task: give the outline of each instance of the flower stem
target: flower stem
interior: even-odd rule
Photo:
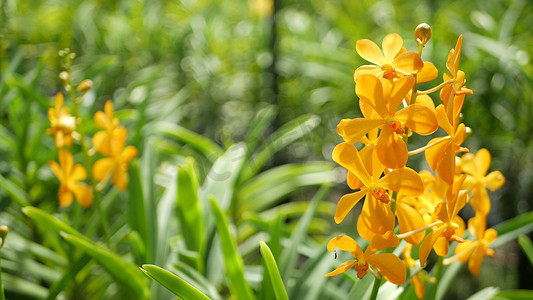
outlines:
[[[1,257],[0,259],[0,300],[5,300],[4,289],[2,281],[2,277],[1,274],[2,276],[1,261]]]
[[[95,206],[97,212],[102,222],[102,226],[107,243],[111,247],[109,230],[108,227],[107,220],[101,207],[99,193],[97,187],[97,183],[92,173],[92,161],[89,153],[89,149],[86,143],[85,138],[85,134],[83,128],[79,126],[81,122],[81,118],[79,112],[79,105],[81,101],[81,97],[76,97],[70,76],[70,64],[67,64],[67,72],[69,73],[68,80],[65,87],[69,95],[73,102],[73,106],[74,116],[76,120],[76,128],[80,136],[80,143],[85,161],[86,169],[88,176],[90,180],[93,193],[93,202]]]
[[[448,80],[443,82],[435,87],[432,88],[424,91],[419,91],[418,90],[417,95],[423,95],[432,93],[437,91],[447,85],[454,82],[453,78]]]
[[[375,279],[371,295],[370,300],[376,300],[377,298],[378,292],[381,284],[382,278],[375,277]]]
[[[441,143],[450,139],[451,139],[451,136],[446,136],[432,143],[425,146],[408,152],[408,156],[410,156],[418,154],[423,152],[428,149]]]
[[[444,258],[440,256],[439,255],[436,267],[436,272],[434,278],[435,276],[435,281],[430,300],[435,300],[436,298],[438,285],[440,281],[441,275],[442,277],[443,266],[443,262]]]
[[[397,235],[397,236],[399,239],[403,239],[413,235],[431,228],[432,227],[438,225],[442,223],[443,222],[439,220],[423,227],[417,229],[406,233]]]

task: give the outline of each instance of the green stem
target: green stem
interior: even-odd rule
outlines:
[[[74,115],[76,119],[76,127],[78,132],[80,136],[80,143],[85,161],[88,176],[90,180],[93,193],[93,202],[102,222],[102,226],[107,243],[109,247],[111,247],[109,229],[106,218],[100,204],[100,198],[99,192],[97,188],[97,182],[94,177],[92,173],[92,160],[89,154],[89,149],[86,143],[84,130],[81,125],[81,118],[79,114],[79,105],[82,99],[76,97],[69,75],[67,86],[69,86],[68,92],[73,102],[74,107]],[[70,70],[67,71],[70,73]]]
[[[435,300],[436,298],[438,285],[440,281],[441,275],[442,277],[443,266],[443,262],[444,258],[440,256],[439,256],[436,267],[435,280],[434,286],[432,291],[431,300]]]
[[[382,278],[379,278],[375,277],[375,279],[371,295],[370,300],[376,300],[377,298],[378,292],[381,285]]]
[[[2,276],[1,261],[1,257],[0,259],[0,300],[5,300],[4,289],[2,281],[2,277],[1,274]]]

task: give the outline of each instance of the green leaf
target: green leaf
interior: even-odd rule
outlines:
[[[183,299],[200,300],[207,300],[211,299],[179,277],[168,271],[164,269],[154,265],[144,264],[140,269],[148,276],[159,283],[173,293]]]
[[[494,226],[494,228],[498,233],[498,237],[491,245],[491,247],[495,248],[508,242],[515,240],[519,235],[528,233],[533,231],[533,212],[528,212],[528,213],[520,215]]]
[[[149,235],[146,207],[143,190],[143,185],[141,179],[141,175],[137,161],[134,161],[129,165],[128,176],[129,183],[127,187],[128,195],[127,199],[128,201],[128,223],[132,230],[136,231],[140,235],[142,243],[146,243],[143,246],[145,250],[145,261],[151,256],[150,251],[149,242],[151,239]]]
[[[198,151],[211,161],[215,161],[223,152],[221,148],[210,140],[196,133],[178,125],[165,122],[159,122],[152,125],[152,129],[156,134],[160,134],[174,138],[190,146]]]
[[[531,264],[533,265],[533,244],[531,240],[526,236],[524,235],[520,235],[518,239],[518,242],[520,246],[528,258]]]
[[[239,208],[240,213],[247,211],[260,211],[273,205],[298,189],[307,186],[326,184],[335,182],[335,176],[332,164],[325,162],[311,162],[304,164],[289,164],[276,167],[262,173],[242,187],[238,194],[238,200],[241,205]]]
[[[94,259],[110,273],[115,279],[131,289],[133,293],[139,297],[139,299],[149,299],[149,292],[141,275],[136,266],[129,262],[125,261],[122,257],[101,245],[97,245],[90,241],[72,234],[64,233],[62,235],[65,240],[74,246],[83,251]]]
[[[176,210],[177,219],[180,227],[181,235],[183,236],[187,249],[193,251],[203,254],[205,245],[205,235],[204,226],[198,193],[199,185],[196,171],[195,162],[192,157],[188,157],[182,165],[178,166],[177,179]],[[203,272],[202,259],[198,259],[196,267],[199,272]],[[199,258],[203,257],[200,254]]]
[[[18,205],[22,206],[26,206],[30,205],[30,200],[29,202],[28,194],[22,189],[11,181],[0,175],[0,187],[7,192]]]
[[[268,246],[262,241],[260,241],[260,250],[267,267],[270,278],[276,297],[276,299],[281,300],[288,300],[288,296],[281,277],[275,260]]]
[[[262,145],[255,156],[251,160],[246,169],[244,170],[241,179],[246,180],[254,176],[275,153],[309,133],[320,124],[320,117],[313,115],[304,115],[284,125],[270,136]]]
[[[469,300],[486,300],[491,299],[498,293],[499,289],[495,287],[488,287],[479,291],[473,295],[466,299]]]
[[[251,127],[247,134],[245,141],[247,146],[250,150],[255,148],[259,142],[264,140],[264,134],[269,125],[271,124],[276,115],[276,106],[270,105],[259,110],[251,123]]]
[[[238,299],[246,300],[247,299],[254,299],[252,292],[245,279],[244,274],[243,259],[237,251],[236,244],[229,230],[228,222],[218,204],[212,197],[209,201],[212,212],[215,218],[217,231],[219,236],[223,254],[224,265],[226,269],[228,284],[229,282],[229,288],[232,294]]]
[[[298,248],[303,242],[307,236],[307,232],[310,223],[317,209],[318,205],[327,196],[330,186],[323,186],[316,194],[313,198],[305,213],[300,219],[295,229],[292,233],[289,240],[291,245],[284,250],[280,260],[281,273],[284,278],[291,278],[292,272],[296,265],[298,260]]]
[[[58,234],[61,232],[64,232],[78,237],[79,238],[89,240],[88,238],[84,236],[73,228],[49,214],[42,210],[38,208],[30,206],[25,207],[21,209],[27,216],[44,229],[48,230],[52,230]]]
[[[533,290],[506,290],[500,292],[491,299],[493,300],[529,300],[533,299]]]

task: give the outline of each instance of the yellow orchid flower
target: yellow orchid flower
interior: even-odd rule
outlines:
[[[356,49],[359,55],[366,60],[377,65],[364,65],[358,68],[354,73],[354,80],[357,84],[361,76],[365,74],[370,74],[388,79],[402,78],[405,75],[416,74],[424,67],[424,63],[416,52],[406,50],[403,46],[403,40],[400,35],[395,33],[387,35],[383,40],[382,45],[383,51],[373,42],[367,39],[357,40]]]
[[[440,96],[441,99],[444,103],[446,109],[448,110],[448,104],[451,99],[456,95],[461,94],[473,94],[473,91],[464,87],[466,81],[464,72],[458,69],[459,67],[460,57],[462,46],[462,35],[460,35],[457,41],[455,48],[450,50],[446,64],[446,66],[450,73],[450,75],[445,73],[443,75],[443,81],[445,82],[453,78],[453,83],[445,86],[441,89]]]
[[[502,186],[505,182],[505,178],[500,171],[493,171],[487,175],[487,173],[491,163],[491,156],[488,150],[483,148],[481,149],[474,155],[470,153],[466,153],[461,159],[461,169],[468,175],[462,187],[465,188],[472,192],[472,195],[470,203],[473,209],[479,214],[486,215],[489,213],[491,205],[487,189],[494,191]]]
[[[366,275],[372,266],[387,280],[393,284],[402,285],[406,279],[406,272],[405,267],[400,259],[396,255],[389,253],[376,253],[387,248],[399,246],[399,240],[391,230],[383,235],[377,235],[371,240],[367,249],[363,252],[360,246],[351,237],[344,235],[336,237],[329,241],[327,248],[329,252],[335,252],[335,248],[345,251],[350,251],[354,260],[350,260],[343,263],[335,270],[327,274],[328,277],[340,274],[354,267],[360,280]]]
[[[124,127],[119,125],[119,120],[114,117],[114,113],[112,101],[108,100],[105,105],[104,110],[105,112],[101,111],[97,111],[94,116],[94,120],[97,127],[104,130],[98,132],[94,134],[93,139],[93,144],[97,152],[107,156],[111,156],[117,153],[117,149],[114,149],[114,145],[113,141],[117,139],[116,135],[120,133],[116,130]]]
[[[92,189],[87,184],[78,181],[84,180],[87,176],[85,169],[79,164],[74,165],[72,154],[67,149],[59,149],[59,163],[52,161],[48,163],[53,172],[60,182],[60,187],[58,195],[60,206],[65,207],[71,205],[74,195],[77,201],[81,206],[86,208],[91,206],[93,199]]]
[[[121,126],[116,129],[111,141],[113,152],[111,156],[100,159],[93,164],[93,173],[94,177],[97,181],[104,182],[112,176],[112,182],[119,190],[125,190],[127,185],[127,177],[128,163],[138,154],[137,149],[133,146],[129,146],[124,149],[127,133],[124,127]]]
[[[454,125],[458,123],[458,119],[460,111],[456,114],[456,118],[452,119],[455,121],[450,122],[443,105],[440,105],[434,110],[440,127],[444,129],[449,136],[431,139],[428,143],[428,145],[433,144],[434,146],[425,150],[425,156],[429,165],[444,181],[450,185],[453,185],[454,176],[456,172],[455,169],[456,164],[455,159],[457,153],[466,152],[469,150],[460,146],[466,138],[466,128],[464,124]],[[464,95],[462,97],[464,100]]]
[[[364,203],[362,212],[358,220],[358,224],[359,234],[364,238],[369,240],[376,234],[383,234],[394,228],[394,218],[390,206],[390,197],[386,190],[396,191],[405,195],[416,196],[420,195],[423,191],[423,184],[417,173],[411,169],[405,168],[397,169],[380,178],[384,168],[382,165],[376,162],[372,170],[372,177],[368,172],[355,146],[347,143],[341,143],[335,147],[332,156],[333,160],[351,172],[361,181],[362,185],[359,191],[343,196],[339,201],[335,215],[335,223],[341,223],[350,210],[366,195],[366,200]],[[375,154],[372,158],[376,161],[377,158]]]
[[[381,163],[389,168],[395,169],[404,167],[407,161],[408,155],[407,146],[400,136],[405,134],[405,126],[422,135],[430,134],[438,130],[438,124],[433,111],[425,105],[414,104],[398,110],[403,100],[414,84],[414,79],[410,77],[404,77],[392,83],[390,91],[384,89],[380,79],[372,75],[362,75],[356,87],[356,92],[360,99],[371,107],[375,113],[365,112],[371,114],[371,118],[366,117],[340,121],[337,131],[347,143],[354,143],[371,130],[380,126],[381,131],[376,144],[376,151]]]
[[[480,214],[476,214],[475,217],[471,218],[468,223],[468,228],[471,234],[475,236],[477,240],[473,241],[468,240],[461,244],[457,245],[455,252],[455,258],[459,260],[464,265],[468,260],[468,269],[474,276],[478,276],[482,261],[485,256],[494,256],[494,251],[488,248],[493,241],[497,238],[498,235],[495,229],[486,229],[486,222],[485,215]]]
[[[71,115],[69,109],[63,106],[64,102],[64,98],[62,93],[57,93],[55,100],[55,107],[48,110],[48,117],[51,123],[51,128],[46,129],[46,134],[54,135],[55,139],[56,147],[60,148],[64,146],[71,147],[73,139],[73,134],[76,128],[76,121],[75,117]]]
[[[448,253],[449,247],[449,241],[464,242],[462,238],[464,227],[464,222],[457,214],[465,205],[468,199],[466,191],[460,189],[466,177],[465,175],[461,179],[450,186],[447,192],[446,200],[438,204],[432,215],[434,219],[443,222],[439,225],[435,226],[436,228],[426,236],[419,249],[420,266],[423,267],[432,248],[434,248],[436,252],[439,256],[444,256]]]

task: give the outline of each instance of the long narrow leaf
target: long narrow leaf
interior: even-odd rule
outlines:
[[[260,241],[260,250],[267,267],[270,278],[276,297],[276,299],[281,300],[288,300],[288,296],[285,288],[275,260],[268,246],[262,241]]]
[[[237,251],[236,244],[229,230],[228,222],[218,204],[212,197],[209,200],[212,212],[215,218],[217,231],[219,236],[223,254],[224,263],[227,274],[227,279],[229,283],[229,288],[233,295],[242,300],[250,299],[254,299],[252,292],[245,279],[244,274],[244,270],[242,258]]]
[[[531,264],[533,265],[533,244],[531,240],[526,236],[524,235],[520,235],[518,239],[519,244],[522,249],[528,258]]]
[[[117,254],[101,246],[97,245],[86,239],[83,239],[75,235],[64,233],[62,235],[65,240],[74,246],[83,251],[94,259],[108,271],[115,279],[131,289],[133,293],[139,297],[139,299],[148,299],[149,297],[148,290],[140,272],[138,270],[136,266],[124,260]]]
[[[164,269],[154,265],[144,264],[140,269],[148,276],[159,283],[173,293],[183,299],[200,300],[207,300],[211,299],[179,277],[168,271]]]

